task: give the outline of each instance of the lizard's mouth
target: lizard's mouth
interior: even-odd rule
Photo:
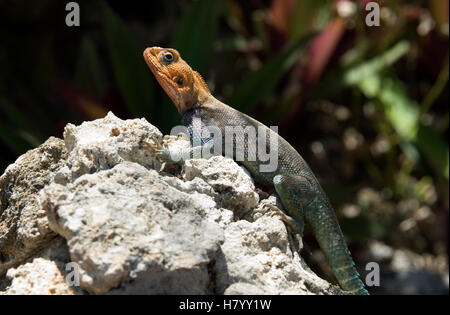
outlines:
[[[164,67],[162,67],[157,57],[153,52],[153,48],[147,48],[144,52],[144,58],[148,66],[161,86],[166,92],[172,100],[175,106],[180,113],[182,108],[178,105],[181,104],[176,88],[176,84],[172,80]]]
[[[156,55],[152,53],[153,49],[154,48],[148,48],[143,52],[144,58],[148,66],[155,75],[155,76],[161,74],[162,74],[162,68],[157,60],[157,59]]]

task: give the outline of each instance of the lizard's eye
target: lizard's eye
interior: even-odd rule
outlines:
[[[168,51],[167,51],[162,54],[162,61],[167,64],[170,64],[172,61],[173,63],[174,57],[172,53]]]
[[[184,82],[184,80],[182,76],[178,76],[175,81],[178,85],[178,86],[182,86]]]

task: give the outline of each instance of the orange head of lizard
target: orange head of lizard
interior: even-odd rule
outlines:
[[[143,54],[146,62],[148,66],[161,86],[172,100],[179,112],[182,113],[189,109],[200,106],[207,99],[210,94],[208,87],[199,74],[190,67],[180,56],[177,50],[169,48],[152,47],[146,49]]]

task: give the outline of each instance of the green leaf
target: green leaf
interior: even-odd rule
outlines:
[[[378,100],[386,117],[397,133],[403,141],[412,143],[437,167],[442,175],[447,179],[449,178],[449,152],[448,145],[435,130],[420,123],[420,112],[418,103],[409,98],[400,81],[390,77],[382,77],[376,74],[374,74],[360,81],[357,85],[366,97]]]
[[[218,1],[203,0],[199,0],[193,2],[184,15],[177,27],[177,31],[174,36],[171,46],[179,51],[183,58],[192,68],[204,76],[208,69],[213,48],[217,25],[217,9]]]
[[[4,139],[7,144],[14,150],[18,149],[29,148],[32,146],[37,146],[41,143],[44,138],[40,131],[36,130],[34,123],[30,120],[29,116],[24,114],[12,105],[4,98],[0,97],[0,110],[5,114],[8,119],[9,130],[18,129],[11,138],[10,132],[6,137],[8,139],[15,140],[20,139],[17,146],[16,146],[8,140]],[[24,152],[22,151],[14,151],[17,152]]]
[[[143,59],[142,52],[137,47],[125,23],[120,19],[118,15],[111,10],[105,2],[103,2],[104,25],[105,29],[107,42],[113,66],[115,76],[121,95],[129,107],[131,112],[135,117],[139,117],[154,114],[155,105],[153,89],[153,85],[150,77],[150,73]]]
[[[248,112],[272,90],[276,85],[279,79],[297,62],[298,58],[306,44],[308,44],[313,35],[310,34],[293,41],[280,53],[269,60],[257,70],[249,75],[242,84],[239,84],[229,102],[230,105],[244,112]]]
[[[445,57],[445,61],[443,66],[435,82],[432,87],[424,98],[421,105],[421,114],[425,114],[438,98],[442,92],[445,88],[447,84],[449,76],[449,56],[447,51],[447,56]]]
[[[106,87],[105,86],[105,78],[100,58],[94,43],[88,36],[85,36],[82,41],[80,52],[80,56],[75,77],[76,86],[94,99],[100,100],[104,95]]]
[[[289,30],[289,38],[294,39],[305,35],[311,31],[312,22],[316,19],[317,14],[321,8],[327,8],[330,12],[332,1],[316,0],[303,0],[301,1],[296,1],[294,10],[293,14],[291,18]]]
[[[417,134],[415,141],[417,145],[425,154],[435,165],[448,181],[449,178],[449,150],[448,143],[444,141],[437,132],[433,129],[427,126],[420,125]]]
[[[388,77],[382,78],[375,74],[374,74],[361,80],[358,84],[358,86],[363,93],[369,98],[377,98],[383,106],[384,113],[398,134],[404,139],[410,141],[414,140],[417,136],[419,125],[419,107],[409,99],[399,81],[393,79]]]
[[[25,140],[22,137],[18,136],[17,132],[9,126],[6,125],[2,122],[0,122],[0,140],[8,146],[11,150],[17,154],[21,154],[28,150],[32,148],[32,146]]]
[[[335,94],[346,88],[357,84],[371,76],[374,75],[393,64],[406,54],[410,49],[410,43],[406,41],[401,41],[382,54],[371,59],[358,64],[350,66],[332,73],[313,89],[310,95],[310,99],[315,100],[315,99],[327,97]],[[366,93],[371,93],[368,89]],[[371,88],[369,84],[367,88]]]
[[[332,74],[311,92],[311,99],[321,98],[332,95],[347,87],[354,86],[358,87],[367,98],[377,100],[381,107],[387,119],[403,142],[400,146],[408,156],[415,157],[413,146],[418,148],[439,170],[442,175],[447,179],[449,178],[449,153],[448,146],[436,131],[420,123],[420,109],[418,103],[410,99],[400,81],[394,78],[380,76],[380,71],[392,65],[409,51],[411,45],[406,41],[400,41],[382,54],[355,66],[351,66]]]
[[[407,53],[410,49],[410,43],[406,41],[401,41],[395,45],[384,53],[372,59],[367,62],[363,62],[360,66],[353,68],[346,72],[343,77],[343,83],[348,86],[359,83],[360,81],[369,76],[377,73],[381,70],[393,64]]]
[[[3,113],[8,117],[8,120],[16,126],[29,126],[30,122],[28,120],[27,116],[21,113],[18,109],[13,106],[5,99],[1,97],[0,98],[0,108]]]

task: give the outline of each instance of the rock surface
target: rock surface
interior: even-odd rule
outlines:
[[[20,263],[37,251],[44,248],[56,235],[49,227],[45,210],[40,207],[39,200],[39,192],[47,185],[55,180],[55,174],[64,167],[67,153],[63,140],[51,137],[39,147],[30,151],[18,158],[16,162],[8,167],[0,178],[0,275],[4,274],[7,269]]]
[[[247,171],[228,158],[216,156],[208,160],[198,159],[187,160],[180,168],[174,167],[159,171],[162,166],[142,143],[150,138],[160,141],[164,138],[161,133],[144,119],[122,120],[109,113],[105,118],[75,126],[70,123],[65,127],[64,140],[51,138],[39,147],[26,153],[10,166],[0,178],[0,294],[302,294],[341,294],[342,292],[311,272],[298,254],[298,246],[280,218],[264,207],[267,203],[281,207],[275,195],[261,200]]]

